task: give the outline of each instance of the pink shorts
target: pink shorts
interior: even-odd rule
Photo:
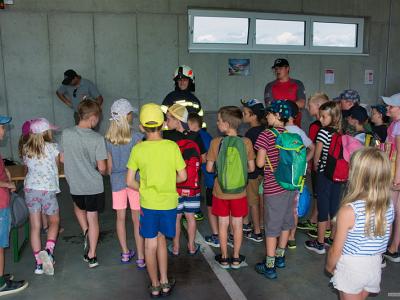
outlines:
[[[121,209],[125,209],[127,208],[128,200],[131,210],[140,210],[139,192],[134,190],[130,188],[126,188],[117,192],[112,192],[113,208],[113,209],[117,210]]]

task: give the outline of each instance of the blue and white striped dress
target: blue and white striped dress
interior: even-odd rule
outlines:
[[[344,245],[342,253],[343,255],[362,256],[366,256],[379,255],[385,252],[386,250],[390,235],[390,227],[393,222],[394,218],[394,210],[392,201],[386,213],[386,226],[385,235],[381,236],[373,237],[365,236],[365,230],[364,232],[366,215],[365,214],[365,200],[358,200],[349,204],[353,208],[355,215],[355,224],[353,228],[348,232],[347,238]],[[372,213],[371,220],[373,220],[373,215]]]

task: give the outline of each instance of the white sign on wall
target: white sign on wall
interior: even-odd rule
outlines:
[[[325,84],[334,84],[335,82],[335,74],[333,69],[325,69],[324,74],[324,80]]]
[[[374,80],[374,71],[372,70],[365,70],[364,83],[364,84],[368,85],[372,85]]]

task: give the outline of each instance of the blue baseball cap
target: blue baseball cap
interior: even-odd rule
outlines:
[[[289,119],[292,115],[292,111],[290,105],[287,100],[275,100],[277,101],[272,101],[270,105],[267,109],[267,112],[278,113],[279,113],[282,118]]]
[[[346,89],[348,90],[344,90],[338,97],[334,98],[335,101],[345,100],[349,100],[358,103],[360,103],[360,98],[359,94],[356,90],[350,89]]]
[[[245,107],[249,108],[255,115],[259,115],[260,117],[264,116],[265,112],[265,108],[263,103],[260,100],[256,99],[250,99],[246,101],[242,99],[241,100],[241,104]]]
[[[4,125],[10,123],[12,119],[11,117],[0,115],[0,125]]]

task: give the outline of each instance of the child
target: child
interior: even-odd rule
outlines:
[[[317,92],[309,98],[307,108],[311,116],[315,118],[316,120],[310,124],[308,136],[312,141],[315,147],[317,135],[321,127],[320,117],[319,113],[319,109],[321,105],[329,101],[329,97],[324,93]],[[317,208],[316,201],[314,201],[312,210],[310,218],[302,222],[299,222],[297,228],[302,229],[315,231],[314,237],[318,236],[316,232],[317,224]],[[312,189],[315,200],[316,188],[316,173],[313,168],[313,160],[311,160],[309,165],[311,170],[311,177]]]
[[[390,155],[392,175],[392,191],[393,189],[392,199],[395,211],[395,221],[392,236],[392,240],[387,250],[384,254],[385,258],[393,262],[400,262],[399,246],[400,244],[400,156],[399,152],[400,146],[400,93],[392,95],[391,97],[381,97],[387,106],[388,111],[387,115],[393,120],[389,127],[386,142],[389,149]]]
[[[258,137],[255,147],[257,151],[257,167],[264,167],[264,211],[266,246],[266,257],[264,261],[256,265],[256,271],[261,274],[270,279],[277,278],[276,267],[281,268],[286,267],[285,258],[285,249],[287,245],[289,234],[289,230],[294,227],[293,203],[295,198],[296,192],[283,189],[277,182],[272,170],[278,166],[279,156],[279,150],[275,147],[276,135],[268,128]],[[267,119],[268,125],[280,133],[285,131],[284,125],[288,122],[290,115],[290,108],[286,101],[277,100],[273,102],[267,110]],[[271,166],[266,166],[267,162],[267,156]]]
[[[200,248],[199,244],[195,243],[196,227],[196,221],[194,215],[200,208],[200,185],[199,181],[200,171],[200,165],[202,161],[205,161],[205,155],[206,151],[200,137],[197,133],[188,131],[189,128],[187,123],[188,113],[186,107],[179,104],[174,104],[168,108],[166,115],[166,123],[169,130],[163,131],[163,138],[177,142],[184,140],[194,141],[198,148],[199,153],[193,155],[191,150],[198,151],[193,149],[188,149],[187,156],[183,153],[185,161],[195,156],[197,157],[198,161],[197,170],[194,170],[195,174],[190,174],[189,169],[189,165],[187,162],[187,169],[188,177],[193,176],[197,176],[198,182],[195,183],[195,186],[188,186],[187,189],[178,189],[179,199],[176,224],[176,234],[173,240],[173,243],[168,246],[169,255],[179,256],[181,226],[182,213],[185,217],[187,222],[188,241],[187,248],[187,252],[189,255],[193,255],[197,254]]]
[[[353,106],[349,111],[349,115],[347,118],[348,124],[354,128],[354,133],[352,134],[357,140],[361,142],[362,146],[366,144],[366,134],[365,129],[364,127],[368,119],[368,116],[367,111],[364,107],[360,106]]]
[[[290,101],[286,101],[290,109],[290,116],[288,121],[285,126],[286,130],[291,133],[295,133],[299,134],[302,140],[304,145],[307,149],[307,155],[306,159],[308,163],[313,157],[315,149],[314,143],[312,141],[307,135],[301,128],[294,124],[294,120],[295,120],[299,110],[297,105]],[[294,217],[295,227],[292,229],[290,231],[288,243],[288,249],[296,249],[296,244],[295,237],[296,229],[298,221],[298,216],[297,207],[299,196],[298,192],[295,198],[294,209]]]
[[[35,273],[40,275],[44,273],[48,275],[54,275],[54,250],[56,243],[59,227],[59,209],[56,194],[60,192],[58,174],[59,154],[58,145],[52,142],[52,134],[51,130],[58,129],[43,118],[38,118],[30,122],[30,133],[27,141],[22,148],[23,161],[28,170],[24,182],[25,199],[30,215],[30,237],[33,254],[36,262]],[[41,240],[40,236],[42,212],[48,217],[48,225],[47,240],[45,250],[41,250]]]
[[[220,244],[218,234],[218,221],[216,216],[212,214],[212,191],[214,183],[215,174],[206,171],[206,164],[204,161],[201,166],[205,188],[205,195],[206,203],[208,211],[208,218],[209,224],[211,228],[212,234],[204,238],[206,243],[211,246],[219,248]],[[206,151],[210,150],[209,149],[212,138],[210,134],[206,130],[202,128],[203,118],[196,113],[189,113],[188,118],[188,125],[191,132],[197,132],[200,136],[204,145]]]
[[[132,127],[133,113],[135,110],[127,99],[120,99],[115,101],[111,107],[111,116],[109,128],[105,136],[108,159],[107,158],[108,171],[110,178],[112,190],[113,206],[117,213],[116,229],[121,248],[121,263],[129,263],[136,253],[132,250],[128,250],[126,236],[126,227],[125,223],[128,200],[131,210],[132,220],[134,227],[134,233],[138,258],[135,263],[139,269],[145,268],[143,239],[139,233],[139,225],[140,205],[138,192],[126,186],[126,175],[127,171],[126,164],[132,149],[135,145],[143,139],[143,135],[139,133],[134,133]]]
[[[388,116],[387,115],[387,110],[385,105],[375,105],[371,106],[371,115],[372,131],[375,137],[376,137],[380,138],[378,139],[380,143],[384,143],[386,139],[387,135],[387,128],[388,128],[387,124],[389,120]]]
[[[264,201],[261,201],[259,191],[259,187],[263,179],[263,169],[256,167],[254,172],[248,174],[248,183],[246,189],[247,198],[251,213],[253,224],[253,230],[252,228],[248,216],[244,217],[243,226],[243,230],[246,234],[245,237],[256,242],[262,242],[263,238],[260,226],[260,212],[263,206],[259,205]],[[241,102],[243,106],[243,122],[250,125],[250,129],[246,132],[245,136],[250,139],[254,146],[258,137],[265,129],[264,119],[265,117],[265,111],[264,104],[256,99],[251,99],[246,102],[242,100]]]
[[[70,188],[71,195],[74,205],[74,212],[84,235],[84,261],[88,263],[89,268],[93,268],[99,265],[96,255],[96,250],[99,234],[99,230],[98,213],[104,209],[104,188],[102,175],[106,175],[107,171],[107,153],[104,140],[102,136],[93,130],[98,123],[101,115],[101,109],[98,103],[92,100],[86,99],[81,102],[78,107],[79,121],[78,125],[63,130],[61,139],[62,151],[60,158],[64,165],[65,176]]]
[[[162,139],[161,132],[164,121],[164,115],[159,105],[151,103],[142,106],[140,113],[140,129],[146,133],[146,140],[133,148],[128,161],[127,183],[128,187],[139,190],[141,210],[140,227],[140,234],[145,238],[145,254],[147,269],[151,282],[149,289],[151,297],[167,296],[171,293],[176,281],[167,277],[168,259],[167,254],[166,237],[171,238],[175,237],[178,196],[176,189],[176,183],[185,181],[187,177],[184,160],[176,143]],[[135,178],[136,171],[140,169],[140,185]]]
[[[28,286],[28,282],[24,281],[14,281],[12,275],[4,273],[5,260],[4,249],[9,247],[9,236],[11,224],[10,209],[10,191],[12,192],[16,190],[15,184],[11,182],[11,176],[4,164],[3,159],[0,154],[0,296],[13,294],[22,291]],[[11,118],[9,117],[0,115],[0,141],[4,140],[5,132],[5,126],[11,122]]]
[[[326,267],[327,271],[333,275],[331,281],[340,294],[340,299],[366,299],[370,293],[380,293],[381,265],[382,254],[385,250],[390,237],[391,226],[394,216],[393,204],[390,199],[390,185],[391,181],[390,164],[387,156],[377,148],[365,148],[353,153],[350,164],[349,181],[346,193],[337,216],[337,222],[335,239],[329,251]]]
[[[245,187],[242,192],[228,194],[222,192],[218,178],[214,180],[212,207],[212,213],[218,217],[218,231],[220,240],[221,254],[215,256],[215,259],[222,268],[228,268],[239,269],[245,260],[244,256],[240,255],[240,251],[243,234],[243,217],[247,215],[248,211],[246,192]],[[229,137],[236,137],[238,128],[242,121],[243,117],[241,110],[235,106],[226,106],[219,109],[217,117],[217,126],[220,132]],[[206,168],[208,172],[213,172],[215,163],[221,153],[219,153],[222,137],[217,137],[212,140],[207,156],[207,163]],[[251,141],[247,138],[242,138],[243,145],[246,152],[247,160],[247,169],[242,172],[253,172],[255,168],[254,158],[255,158],[253,147]],[[230,221],[231,216],[231,224],[233,231],[234,246],[232,259],[228,259],[227,244],[227,234]]]
[[[338,103],[331,101],[324,103],[320,108],[320,119],[322,127],[319,131],[317,137],[316,149],[314,156],[314,168],[317,173],[317,181],[316,185],[317,199],[318,217],[317,240],[309,240],[304,243],[306,248],[319,254],[325,254],[325,242],[330,245],[333,239],[329,238],[325,239],[325,232],[327,228],[329,218],[332,219],[336,214],[338,210],[342,189],[344,184],[339,182],[335,182],[327,178],[324,173],[327,166],[327,161],[328,151],[331,143],[332,137],[335,132],[341,132],[341,111]],[[331,231],[331,237],[334,235]]]

